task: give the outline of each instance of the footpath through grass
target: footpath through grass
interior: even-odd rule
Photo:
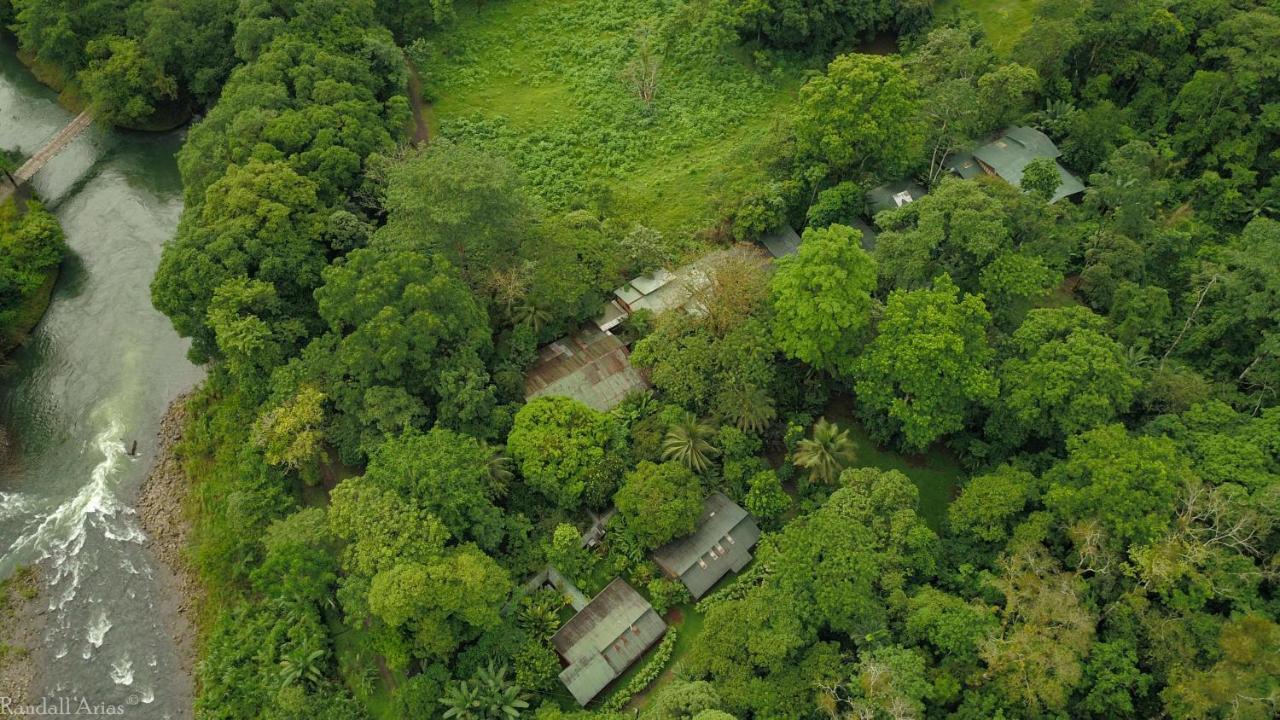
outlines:
[[[449,139],[480,142],[503,153],[521,171],[535,195],[553,211],[603,204],[607,215],[669,233],[697,231],[717,221],[729,203],[767,180],[765,168],[775,130],[788,114],[803,76],[799,63],[779,65],[704,38],[696,18],[679,16],[684,3],[675,0],[510,0],[462,8],[456,22],[413,43],[409,52],[422,72],[425,93],[433,105],[433,131]],[[646,44],[659,66],[652,104],[642,103],[628,78],[628,68],[644,55]]]

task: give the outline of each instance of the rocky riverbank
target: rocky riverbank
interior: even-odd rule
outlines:
[[[147,535],[146,546],[156,561],[156,578],[161,589],[163,622],[176,644],[183,672],[190,676],[194,670],[196,651],[196,622],[201,592],[194,570],[190,567],[183,553],[189,539],[190,527],[185,504],[190,488],[184,471],[175,451],[187,422],[187,402],[191,393],[186,393],[174,399],[162,420],[157,436],[157,454],[155,462],[140,490],[136,505],[142,527]]]
[[[43,584],[38,568],[30,566],[18,569],[14,575],[0,584],[0,697],[10,698],[17,705],[33,699],[32,688],[37,686],[36,669],[41,664],[33,661],[32,654],[39,650],[46,619],[47,605],[41,594]]]

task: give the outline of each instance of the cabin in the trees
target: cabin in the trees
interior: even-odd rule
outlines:
[[[963,153],[952,157],[948,164],[949,168],[962,178],[968,179],[984,174],[999,177],[1015,187],[1020,186],[1024,168],[1034,160],[1041,158],[1057,159],[1062,153],[1043,132],[1027,127],[1018,126],[1006,129],[998,138],[978,148],[971,153]],[[1054,202],[1084,191],[1084,184],[1059,163],[1055,163],[1059,172],[1060,184],[1049,202]]]
[[[792,226],[785,224],[776,230],[762,237],[761,241],[772,257],[776,259],[796,253],[801,242],[801,238]]]
[[[680,580],[689,590],[693,598],[700,598],[727,573],[740,571],[752,558],[750,550],[760,539],[760,529],[754,518],[744,509],[722,494],[717,492],[705,499],[697,528],[692,535],[668,543],[654,552],[653,559],[669,578]]]
[[[622,578],[613,581],[554,634],[550,641],[566,665],[559,675],[560,680],[583,707],[620,675],[665,633],[667,625],[649,603]]]
[[[594,327],[588,327],[575,334],[539,348],[537,360],[525,376],[526,400],[541,396],[562,396],[572,398],[600,411],[606,411],[617,405],[632,391],[649,387],[644,378],[630,363],[627,349],[620,339],[607,332],[602,332]]]

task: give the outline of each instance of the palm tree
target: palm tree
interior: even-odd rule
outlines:
[[[512,318],[518,324],[528,324],[536,336],[540,335],[542,329],[551,318],[550,312],[534,303],[526,302],[515,307]]]
[[[513,462],[511,458],[506,455],[502,447],[489,447],[490,454],[486,464],[486,468],[489,484],[489,488],[492,499],[500,499],[506,495],[511,481],[514,476],[512,469]]]
[[[728,417],[738,429],[748,432],[759,433],[766,429],[776,416],[773,400],[764,389],[749,384],[728,388],[722,399]]]
[[[809,470],[811,482],[833,483],[843,470],[852,464],[856,457],[854,444],[847,430],[842,430],[822,417],[814,427],[813,438],[799,441],[795,450],[793,460],[796,465]]]
[[[709,438],[714,435],[715,430],[711,425],[701,422],[691,413],[686,413],[683,418],[668,430],[662,445],[662,459],[675,461],[696,472],[705,472],[711,465],[711,458],[718,454],[719,450],[710,444]]]

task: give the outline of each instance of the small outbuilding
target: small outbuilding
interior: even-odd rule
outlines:
[[[923,187],[909,179],[904,178],[897,181],[878,186],[867,191],[866,198],[869,213],[872,217],[883,211],[897,208],[915,201],[924,196],[927,192]]]
[[[984,174],[999,177],[1015,187],[1020,186],[1024,169],[1034,160],[1044,158],[1055,160],[1060,180],[1059,185],[1049,202],[1054,202],[1084,191],[1084,184],[1056,160],[1062,154],[1050,138],[1038,130],[1029,127],[1017,126],[1006,129],[1001,136],[969,153],[957,154],[949,160],[948,167],[961,178],[969,179]]]
[[[703,510],[694,533],[663,546],[654,552],[653,559],[670,579],[679,579],[688,589],[694,599],[700,598],[726,574],[740,571],[753,558],[749,550],[758,542],[761,532],[755,520],[747,511],[723,494],[716,492],[704,500]]]
[[[801,238],[794,228],[785,223],[782,227],[762,237],[761,241],[772,257],[776,259],[796,253],[801,242]]]
[[[550,641],[566,665],[558,677],[580,705],[585,706],[647,651],[666,631],[666,624],[649,603],[622,578],[613,581],[555,633]]]

